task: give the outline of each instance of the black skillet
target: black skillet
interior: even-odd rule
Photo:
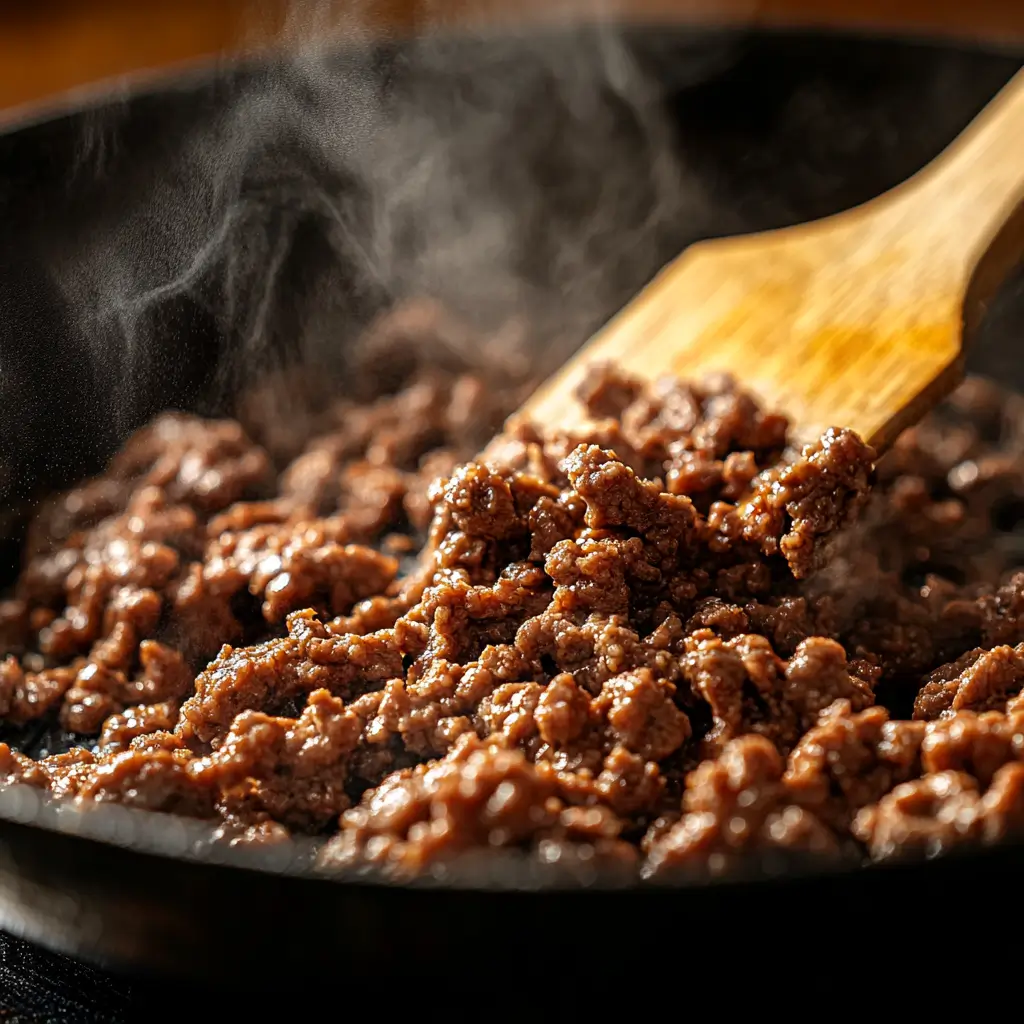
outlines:
[[[633,31],[618,41],[591,34],[452,42],[419,50],[394,46],[335,55],[319,69],[272,66],[239,68],[72,112],[0,138],[0,408],[6,580],[16,573],[20,515],[35,496],[95,470],[132,428],[167,406],[221,412],[253,373],[276,360],[313,359],[343,376],[346,338],[396,297],[434,286],[454,306],[498,320],[526,295],[536,310],[537,353],[582,339],[675,252],[700,236],[775,227],[835,212],[897,183],[937,154],[1019,67],[1015,55],[854,38]],[[211,849],[191,824],[113,808],[82,814],[49,807],[15,789],[0,795],[0,928],[134,977],[179,978],[260,992],[314,978],[372,978],[394,1006],[411,1005],[402,981],[418,970],[449,981],[548,965],[565,979],[590,964],[633,973],[643,961],[693,973],[758,964],[810,974],[845,962],[867,942],[901,949],[904,961],[940,941],[997,927],[1023,909],[1013,881],[1021,850],[1011,847],[892,867],[820,869],[795,862],[757,863],[745,876],[657,889],[606,877],[539,875],[517,861],[471,864],[417,885],[395,886],[370,878],[327,880],[310,874],[301,856]],[[388,165],[395,180],[430,140],[447,139],[443,164],[420,193],[396,203],[383,236],[370,215],[374,176],[345,148],[362,146],[353,125],[367,104],[386,103],[412,126]],[[445,177],[458,174],[469,220],[494,207],[505,213],[506,258],[523,288],[513,295],[491,276],[459,282],[466,265],[439,244],[458,235],[432,208]],[[1024,364],[1015,345],[1024,322],[1024,276],[1007,285],[972,356],[973,368],[1024,389]],[[48,727],[4,734],[36,755],[58,749],[68,738]],[[587,192],[583,172],[624,188]],[[575,264],[564,256],[584,234],[592,240]],[[216,234],[205,265],[196,270],[195,253]],[[368,256],[360,241],[370,237],[390,250]]]

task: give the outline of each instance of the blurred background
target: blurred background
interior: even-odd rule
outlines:
[[[560,0],[559,4],[536,0],[300,0],[55,0],[11,1],[0,4],[0,112],[62,98],[67,92],[130,73],[150,72],[280,41],[283,27],[301,31],[310,27],[303,19],[315,19],[319,31],[329,22],[337,32],[409,32],[437,26],[564,21],[576,16],[616,18],[642,22],[843,29],[974,40],[1006,45],[1024,36],[1024,5],[1015,0],[760,0]]]

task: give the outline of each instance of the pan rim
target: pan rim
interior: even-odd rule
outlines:
[[[501,851],[488,851],[489,868],[452,866],[436,874],[399,880],[373,867],[347,872],[328,873],[315,869],[312,862],[324,841],[295,835],[284,845],[294,845],[287,858],[270,848],[235,847],[209,842],[215,825],[175,815],[112,804],[79,805],[18,783],[0,786],[0,828],[9,822],[116,847],[129,852],[174,860],[187,860],[233,870],[251,870],[353,886],[456,889],[464,891],[520,892],[526,889],[548,892],[683,889],[771,883],[784,876],[793,881],[805,881],[816,873],[849,874],[886,870],[890,865],[866,865],[862,857],[845,858],[838,862],[815,860],[809,871],[791,872],[794,862],[808,867],[807,858],[769,858],[767,863],[752,855],[744,870],[719,878],[699,876],[665,882],[640,879],[634,872],[626,883],[614,877],[552,873],[538,884],[536,867],[520,855],[504,856]],[[29,109],[21,120],[0,120],[0,138],[103,107],[159,94],[182,92],[274,64],[274,58],[248,56],[221,63],[202,58],[155,74],[140,73],[75,91],[55,103]],[[902,48],[1002,54],[1008,49],[983,41],[904,37],[852,31],[702,25],[673,28],[682,37],[721,36],[723,32],[737,35],[802,39],[830,36]],[[993,847],[970,847],[949,851],[931,860],[967,858],[982,865],[990,853],[1024,848],[1024,843],[1007,841]],[[180,848],[184,831],[185,852],[174,854],[152,837],[179,833],[173,845]],[[664,31],[664,25],[630,24],[630,32]],[[531,32],[534,37],[563,32],[565,27],[553,26]],[[1011,54],[1023,53],[1019,47],[1009,47]],[[494,34],[507,39],[507,31]],[[365,40],[351,45],[366,47]]]

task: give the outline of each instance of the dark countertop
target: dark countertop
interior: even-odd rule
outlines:
[[[120,977],[107,974],[0,932],[0,1021],[13,1024],[43,1022],[58,1024],[90,1024],[101,1021],[113,1024],[128,1019],[132,985]]]

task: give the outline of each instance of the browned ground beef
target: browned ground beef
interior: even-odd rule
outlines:
[[[250,427],[167,413],[133,436],[105,473],[39,508],[13,597],[0,606],[0,713],[10,727],[50,717],[81,739],[72,751],[35,761],[0,743],[0,775],[82,801],[113,801],[213,820],[227,842],[283,842],[295,831],[331,836],[320,857],[324,868],[372,862],[405,874],[474,847],[516,847],[551,863],[571,858],[626,863],[655,876],[681,866],[723,871],[752,850],[861,851],[874,858],[1000,839],[1024,824],[1024,578],[1017,519],[1024,516],[1024,411],[1021,399],[974,379],[882,458],[841,427],[799,451],[788,449],[785,418],[764,411],[733,382],[639,384],[602,370],[581,389],[589,419],[571,436],[515,421],[471,462],[526,392],[526,382],[411,363],[401,368],[394,392],[370,401],[340,400],[267,433],[269,391],[250,405]]]

